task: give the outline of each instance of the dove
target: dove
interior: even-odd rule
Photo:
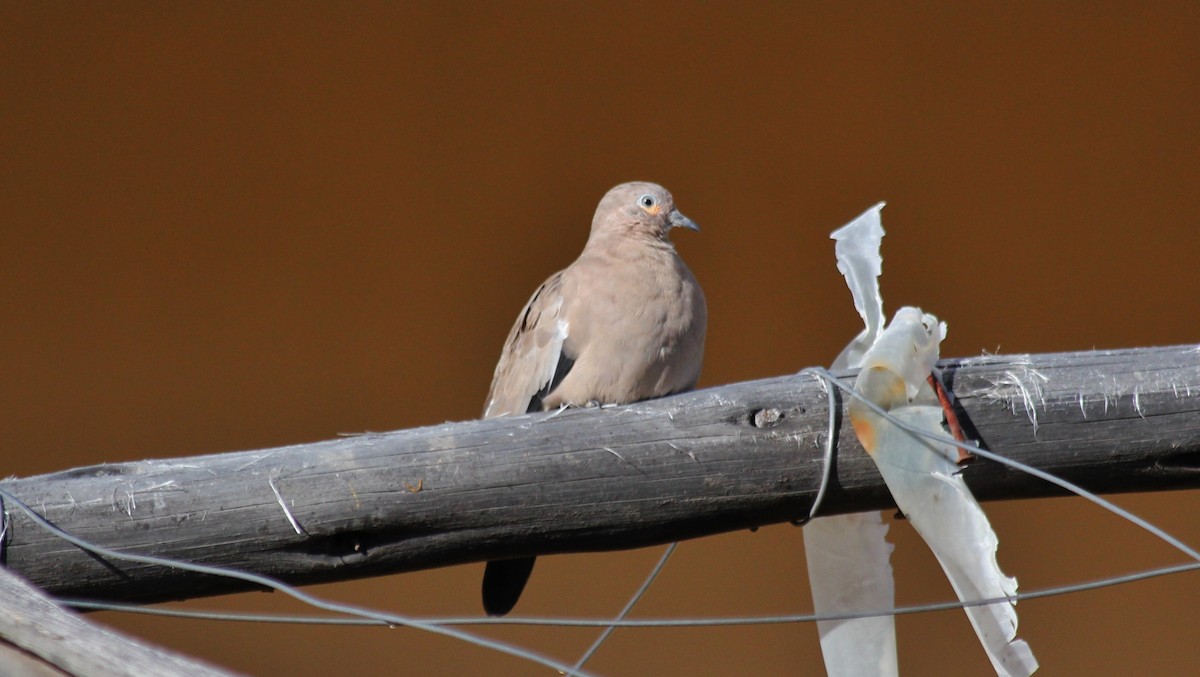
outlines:
[[[519,315],[503,347],[484,409],[484,419],[567,407],[625,404],[692,390],[700,376],[707,322],[706,300],[699,283],[676,251],[668,233],[676,227],[699,231],[699,226],[676,208],[671,192],[654,183],[632,182],[615,186],[602,198],[593,217],[589,237],[578,259],[540,285]],[[505,615],[514,607],[533,569],[534,556],[487,562],[482,587],[483,604],[488,615]]]

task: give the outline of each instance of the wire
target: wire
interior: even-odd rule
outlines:
[[[838,437],[837,418],[839,403],[835,389],[830,387],[823,379],[818,378],[818,382],[826,393],[828,401],[827,407],[828,413],[828,426],[823,457],[823,466],[820,484],[816,495],[806,517],[792,523],[797,526],[803,526],[809,522],[815,517],[824,499],[832,479]]]
[[[875,412],[886,418],[894,425],[910,433],[941,443],[950,444],[981,457],[1044,480],[1092,502],[1158,537],[1195,560],[1200,561],[1200,553],[1165,531],[1144,519],[1077,485],[1034,467],[1005,457],[971,444],[955,440],[948,436],[926,431],[894,418],[886,411],[863,396],[851,387],[840,382],[833,373],[822,367],[805,368],[801,373],[810,373],[826,380]]]
[[[0,496],[10,501],[28,515],[39,527],[72,544],[91,553],[112,559],[160,566],[242,580],[279,591],[311,606],[333,612],[351,615],[391,625],[400,625],[451,637],[531,661],[564,672],[572,668],[552,659],[522,648],[471,634],[442,625],[431,624],[418,620],[347,604],[326,601],[280,581],[263,575],[231,569],[121,552],[93,544],[60,529],[44,518],[6,489],[0,487]]]
[[[666,549],[655,566],[646,577],[638,589],[615,618],[614,623],[610,623],[576,663],[569,675],[573,676],[578,675],[583,666],[608,638],[616,628],[615,622],[623,621],[632,609],[641,599],[662,570],[677,547],[678,543],[671,543]]]
[[[1006,602],[1033,600],[1100,589],[1165,576],[1200,570],[1200,562],[1191,562],[1078,583],[1019,593],[1006,597],[966,601],[949,601],[899,607],[891,609],[840,614],[785,614],[781,615],[682,619],[594,619],[515,617],[450,617],[413,619],[429,625],[443,626],[498,625],[580,627],[655,628],[789,624],[935,612]],[[259,614],[147,607],[138,605],[74,599],[57,599],[60,603],[74,608],[204,620],[301,624],[347,625],[390,625],[384,621],[360,618],[305,616],[278,614]]]

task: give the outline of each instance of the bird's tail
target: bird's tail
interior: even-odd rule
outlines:
[[[493,561],[489,561],[486,566],[482,586],[482,598],[485,611],[489,616],[503,616],[510,612],[517,602],[529,578],[535,563],[535,557]]]

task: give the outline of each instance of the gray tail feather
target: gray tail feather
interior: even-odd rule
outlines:
[[[517,602],[531,574],[535,561],[534,557],[493,561],[489,561],[486,566],[482,586],[482,598],[485,611],[489,616],[503,616],[510,612]]]

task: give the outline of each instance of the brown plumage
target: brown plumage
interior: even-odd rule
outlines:
[[[707,315],[704,293],[667,236],[674,226],[698,230],[697,225],[676,209],[671,194],[655,183],[633,182],[611,188],[598,205],[586,245],[577,260],[542,284],[524,307],[505,343],[484,409],[485,418],[547,410],[565,406],[628,403],[691,390],[699,377],[704,347]],[[484,607],[490,615],[504,615],[515,605],[532,569],[534,557],[488,562],[483,584]]]

